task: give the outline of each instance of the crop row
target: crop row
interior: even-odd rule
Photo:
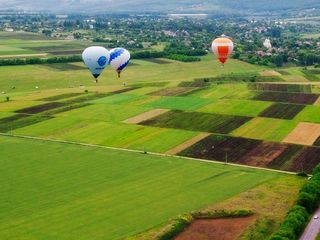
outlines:
[[[275,103],[260,113],[259,116],[262,117],[274,118],[283,119],[288,119],[288,120],[292,119],[305,108],[305,105],[292,104],[280,103]]]
[[[209,132],[225,134],[229,133],[238,128],[245,123],[252,119],[251,117],[233,116],[207,113],[193,112],[185,112],[177,110],[173,110],[168,112],[149,120],[139,123],[143,125],[148,125],[156,127],[169,128],[181,129],[194,131]]]
[[[279,92],[262,92],[262,93],[254,97],[254,100],[267,101],[279,102],[286,103],[305,104],[314,104],[320,96],[316,94],[301,93],[297,93]]]
[[[253,166],[264,167],[295,172],[305,172],[310,173],[316,165],[320,163],[320,147],[306,147],[295,145],[270,142],[265,142],[257,140],[235,137],[215,135],[211,135],[183,151],[179,153],[179,155],[216,161],[229,162]]]

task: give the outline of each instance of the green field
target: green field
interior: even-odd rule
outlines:
[[[0,170],[1,174],[0,217],[0,239],[119,239],[141,232],[158,225],[179,214],[204,207],[224,200],[266,181],[283,176],[282,174],[182,159],[166,157],[162,157],[82,146],[8,137],[0,137],[1,149]]]
[[[34,140],[23,138],[0,136],[0,180],[1,184],[0,205],[0,239],[121,239],[139,234],[149,236],[146,231],[156,232],[180,214],[225,204],[229,200],[250,194],[253,189],[275,183],[285,185],[288,177],[292,183],[292,188],[269,195],[270,199],[262,201],[263,197],[270,189],[264,190],[252,199],[257,199],[255,213],[259,222],[265,203],[290,198],[286,206],[277,208],[277,224],[281,221],[296,195],[301,179],[276,172],[239,167],[169,156],[155,155],[151,153],[179,154],[200,145],[199,154],[192,157],[224,161],[228,150],[230,163],[237,154],[237,163],[283,170],[296,171],[303,163],[309,171],[320,161],[318,149],[295,144],[284,150],[280,142],[301,122],[320,123],[320,105],[283,104],[277,95],[293,96],[289,90],[279,87],[284,92],[269,94],[270,84],[258,73],[273,70],[268,67],[259,67],[236,60],[230,60],[223,69],[211,55],[206,55],[198,62],[187,63],[163,59],[134,60],[123,73],[121,80],[109,66],[96,84],[83,63],[53,64],[0,67],[0,133],[39,137],[47,140]],[[83,49],[87,42],[49,40],[33,34],[16,34],[14,40],[10,34],[0,33],[0,54],[45,53]],[[307,73],[300,68],[282,68],[281,81],[307,81],[316,69],[309,69]],[[255,88],[249,80],[251,75],[258,75],[266,85],[264,90]],[[211,138],[226,139],[226,141],[208,141],[204,138],[195,144],[193,140],[212,132]],[[313,81],[308,93],[320,93],[319,87]],[[298,84],[286,83],[288,89],[305,89]],[[305,149],[307,153],[300,164],[294,161]],[[162,113],[156,116],[148,116],[149,111]],[[62,140],[70,143],[53,142],[48,139]],[[247,204],[238,204],[236,208],[243,209]],[[122,148],[122,150],[112,150],[104,147]],[[82,144],[95,144],[101,147],[86,146]],[[257,100],[263,95],[271,98]],[[127,151],[138,149],[141,153]],[[128,121],[136,118],[140,121]],[[70,142],[84,143],[79,145]],[[278,227],[273,226],[271,232]]]

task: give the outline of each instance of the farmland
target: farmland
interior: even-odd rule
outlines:
[[[229,206],[231,201],[242,202],[237,206],[242,209],[247,207],[244,199],[253,192],[260,196],[269,195],[268,201],[257,197],[252,224],[245,232],[241,227],[241,234],[252,234],[251,226],[260,226],[269,215],[260,207],[282,198],[287,206],[277,206],[277,212],[272,217],[274,224],[265,237],[273,232],[285,215],[286,207],[291,205],[300,185],[304,180],[295,176],[272,171],[275,170],[311,173],[313,168],[320,162],[319,142],[320,137],[313,131],[312,142],[286,141],[291,135],[298,136],[305,131],[299,125],[316,125],[320,124],[319,85],[312,80],[306,84],[290,82],[290,77],[305,76],[300,68],[277,69],[276,76],[268,76],[276,71],[267,67],[256,66],[236,60],[230,60],[223,69],[210,55],[201,57],[201,62],[187,63],[164,59],[133,60],[119,80],[111,69],[107,68],[96,85],[82,63],[6,66],[0,67],[0,132],[7,135],[0,137],[1,171],[2,194],[0,194],[0,208],[5,210],[0,212],[0,239],[21,238],[69,239],[75,236],[79,239],[153,239],[179,215],[201,209]],[[18,38],[15,45],[34,53],[56,54],[51,51],[53,46],[57,46],[56,51],[66,51],[64,44],[38,38],[39,43],[23,43]],[[270,190],[272,183],[282,188],[281,192]],[[82,42],[77,42],[70,52],[82,48]],[[250,167],[267,168],[268,170],[254,169]],[[14,47],[14,42],[3,44]],[[20,137],[34,137],[39,140]]]

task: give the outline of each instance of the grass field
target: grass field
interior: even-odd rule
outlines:
[[[96,84],[82,63],[15,66],[0,67],[0,132],[98,145],[102,146],[161,153],[167,153],[176,149],[183,149],[177,154],[198,158],[225,161],[227,152],[229,162],[246,165],[289,171],[311,171],[316,164],[320,163],[319,140],[312,147],[279,143],[301,122],[320,123],[320,108],[316,103],[320,92],[315,83],[308,85],[275,82],[249,83],[247,79],[271,68],[255,66],[232,59],[223,69],[211,55],[201,57],[201,62],[185,63],[165,59],[133,60],[120,79],[109,66]],[[257,202],[254,208],[258,216],[266,216],[265,201],[273,202],[282,197],[288,205],[295,196],[300,182],[294,176],[288,177],[280,173],[177,158],[61,143],[0,136],[0,180],[1,184],[0,203],[0,239],[120,239],[141,236],[146,240],[154,239],[147,233],[157,231],[179,214],[214,206],[228,206],[228,199],[238,199],[251,194],[252,188],[259,188],[258,195],[253,197]],[[0,33],[0,55],[10,51],[28,51],[35,53],[59,54],[68,50],[77,51],[88,43],[78,42],[54,41],[32,35],[17,34],[15,39],[10,39],[9,35]],[[306,74],[299,68],[284,68],[281,77],[287,81],[308,81]],[[280,192],[271,194],[267,201],[263,198],[270,190],[258,187],[274,183],[282,187]],[[286,213],[286,207],[277,206],[276,225]],[[283,188],[284,177],[293,188]],[[126,121],[133,118],[142,120],[135,122]],[[309,76],[316,73],[310,68]],[[249,205],[244,204],[236,205],[242,208]],[[278,226],[272,225],[271,232]],[[254,225],[259,231],[261,225]]]
[[[260,183],[283,176],[282,174],[200,162],[166,157],[161,157],[74,145],[46,142],[35,140],[6,137],[0,137],[1,149],[0,169],[1,173],[0,218],[0,239],[7,239],[79,239],[119,239],[141,232],[158,225],[179,214],[208,206],[226,199],[256,186]]]
[[[79,70],[59,70],[40,65],[16,66],[8,66],[0,68],[0,92],[4,91],[9,94],[13,94],[17,92],[28,91],[36,91],[35,87],[38,86],[39,90],[61,88],[77,88],[81,85],[89,87],[115,86],[116,85],[121,86],[124,81],[129,84],[164,82],[169,82],[173,84],[188,80],[191,81],[195,78],[202,77],[211,77],[231,71],[236,73],[253,72],[258,72],[263,68],[244,63],[234,60],[230,61],[226,67],[222,69],[216,61],[212,58],[211,60],[193,63],[186,63],[171,61],[174,64],[158,64],[141,60],[133,60],[134,65],[129,66],[123,73],[120,81],[118,80],[115,72],[108,67],[102,75],[98,84],[94,83],[92,77],[87,69]],[[83,66],[82,62],[74,65]],[[16,89],[10,89],[15,85]],[[164,71],[167,74],[163,75]]]

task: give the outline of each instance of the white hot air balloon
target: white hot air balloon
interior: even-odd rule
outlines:
[[[109,51],[103,47],[96,46],[92,46],[84,50],[83,54],[82,52],[82,57],[85,64],[91,72],[94,77],[97,83],[98,79],[98,78],[108,64],[109,63],[110,55]]]
[[[263,46],[269,50],[272,50],[272,46],[271,42],[269,38],[265,39],[265,41],[263,42]]]
[[[110,51],[110,58],[109,62],[112,68],[117,71],[118,75],[119,79],[120,77],[121,71],[129,64],[130,58],[130,52],[127,50],[123,48],[115,48],[111,50]]]

